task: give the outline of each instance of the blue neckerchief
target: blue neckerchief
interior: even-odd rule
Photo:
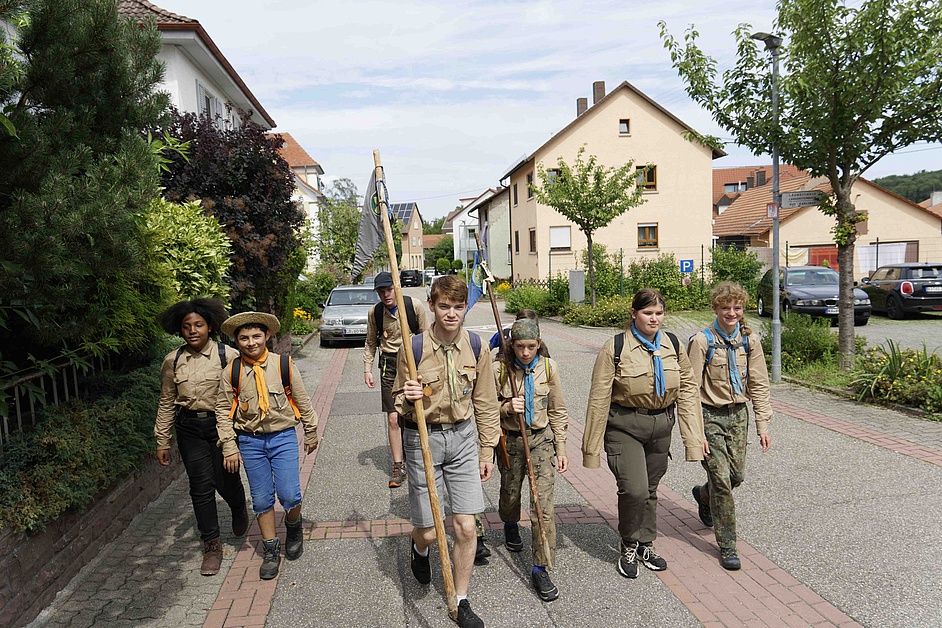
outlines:
[[[717,318],[714,322],[713,328],[725,342],[726,346],[728,367],[730,382],[734,393],[739,394],[743,394],[743,384],[740,377],[736,357],[736,348],[733,343],[733,339],[740,333],[740,324],[737,322],[734,332],[730,335],[726,335],[720,327]]]
[[[653,343],[649,341],[637,331],[633,322],[631,328],[632,334],[647,351],[652,353],[655,381],[655,391],[658,397],[665,397],[666,391],[665,374],[662,359],[657,353],[660,349],[661,345],[661,331],[657,332]]]
[[[390,315],[394,317],[396,316],[396,314],[398,306],[396,305],[395,305],[390,308],[386,308]]]
[[[525,375],[524,380],[525,410],[525,417],[527,426],[531,425],[535,417],[535,384],[533,375],[535,368],[539,362],[540,357],[538,352],[529,364],[525,365],[515,356],[515,364],[523,370]]]

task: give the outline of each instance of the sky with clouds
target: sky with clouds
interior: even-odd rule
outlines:
[[[700,32],[700,44],[723,70],[735,62],[732,30],[742,21],[769,32],[775,15],[775,3],[767,0],[713,2],[678,0],[668,3],[632,0],[577,2],[557,0],[516,1],[448,0],[358,0],[305,2],[301,0],[151,0],[160,7],[199,21],[283,132],[290,133],[324,169],[327,177],[349,177],[364,191],[372,164],[372,150],[379,148],[393,202],[417,201],[426,220],[447,214],[465,197],[472,197],[498,184],[498,178],[521,157],[530,153],[574,118],[577,98],[591,98],[592,81],[604,80],[609,91],[626,79],[699,132],[731,140],[686,93],[659,38],[658,21],[665,20],[672,35],[680,36],[690,23]],[[942,146],[921,144],[887,157],[866,173],[869,178],[942,168]],[[731,143],[715,166],[737,166],[771,162]]]

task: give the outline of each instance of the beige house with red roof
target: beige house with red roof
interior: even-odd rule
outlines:
[[[858,280],[868,275],[879,266],[891,263],[933,261],[942,260],[942,212],[934,212],[862,178],[853,186],[852,195],[857,211],[866,213],[867,219],[858,224],[858,236],[855,249],[854,277]],[[793,266],[826,264],[837,269],[837,248],[833,241],[834,219],[825,215],[815,206],[780,210],[780,264]],[[713,232],[719,246],[733,244],[755,248],[760,251],[770,248],[772,221],[767,214],[767,206],[772,200],[771,185],[764,185],[744,192],[714,220]],[[830,194],[830,185],[825,178],[815,178],[805,171],[795,176],[780,177],[780,189],[782,193],[815,189]]]
[[[593,103],[590,108],[586,98],[577,99],[576,118],[503,175],[500,182],[509,189],[509,228],[513,279],[546,279],[549,275],[582,267],[581,257],[586,248],[586,240],[579,228],[553,209],[537,202],[530,192],[529,184],[538,182],[537,168],[553,169],[559,157],[572,164],[580,147],[585,146],[587,155],[595,155],[602,166],[617,167],[632,159],[637,167],[651,166],[644,183],[644,203],[617,218],[607,227],[594,234],[593,239],[616,255],[622,250],[625,260],[643,258],[652,259],[663,253],[673,253],[678,260],[689,259],[699,268],[702,252],[712,244],[711,214],[704,211],[712,201],[712,161],[726,154],[686,139],[694,130],[628,82],[623,82],[606,94],[604,81],[593,83]],[[489,238],[492,246],[499,248],[495,240]]]
[[[231,103],[237,108],[251,113],[251,120],[267,130],[275,127],[275,122],[262,106],[236,71],[197,20],[170,12],[144,0],[119,0],[119,13],[139,20],[154,19],[161,34],[163,44],[158,58],[166,66],[161,88],[169,93],[172,104],[182,111],[218,116],[219,124],[238,124],[238,116],[233,112],[227,112],[226,104]]]
[[[772,166],[760,165],[758,166],[724,167],[713,169],[713,214],[714,218],[723,212],[741,193],[754,188],[772,184]],[[781,164],[779,170],[780,179],[793,177],[801,174],[801,170],[791,165]]]
[[[289,133],[281,133],[282,145],[279,150],[279,154],[287,161],[294,175],[295,189],[292,199],[304,209],[312,235],[316,238],[318,227],[318,212],[324,197],[321,188],[321,181],[320,176],[324,174],[324,170]],[[311,271],[316,266],[317,260],[316,255],[313,251],[307,262],[307,270]]]

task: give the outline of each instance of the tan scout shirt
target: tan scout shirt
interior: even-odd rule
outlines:
[[[642,346],[629,330],[625,335],[625,341],[616,377],[614,361],[614,337],[601,348],[593,369],[582,448],[585,467],[600,467],[600,458],[610,405],[614,403],[622,406],[650,409],[666,408],[677,401],[681,437],[685,446],[686,461],[703,460],[702,445],[704,437],[702,414],[696,384],[686,352],[680,342],[678,355],[666,333],[662,333],[661,354],[665,374],[666,394],[660,399],[655,393],[653,356]]]
[[[379,349],[383,353],[397,353],[402,344],[400,323],[397,316],[392,315],[385,306],[381,305],[383,312],[383,331],[380,335]],[[364,372],[370,372],[375,361],[376,345],[376,335],[375,320],[372,309],[367,319],[367,333],[363,356],[364,366]],[[413,304],[420,333],[426,332],[429,328],[427,309],[423,303],[413,299]]]
[[[452,408],[445,369],[445,352],[432,327],[423,337],[423,348],[421,361],[417,366],[417,374],[422,377],[421,382],[427,393],[422,400],[425,419],[428,424],[454,423],[474,417],[479,434],[480,460],[489,462],[493,460],[494,448],[499,441],[500,429],[500,420],[497,396],[490,356],[483,338],[480,354],[476,362],[467,331],[463,329],[459,332],[454,360],[461,386],[461,398],[456,411]],[[406,400],[403,392],[404,384],[409,375],[405,353],[401,350],[398,354],[397,375],[393,390],[397,412],[406,420],[414,421],[414,405]]]
[[[233,420],[229,419],[234,393],[230,377],[230,368],[224,369],[216,400],[217,429],[224,457],[238,453],[235,430],[257,433],[272,433],[295,427],[298,423],[283,387],[279,367],[279,355],[270,352],[262,365],[269,398],[269,416],[262,419],[259,407],[257,385],[252,367],[243,361],[238,406]],[[292,397],[298,406],[304,428],[305,444],[317,443],[317,417],[305,388],[297,366],[291,360],[291,378]]]
[[[215,411],[216,400],[222,368],[216,342],[211,340],[199,353],[187,347],[177,360],[177,349],[167,355],[161,365],[161,390],[154,432],[157,443],[156,450],[170,449],[171,433],[174,422],[174,406],[179,405],[194,411]],[[230,364],[239,354],[237,350],[225,345],[226,364]],[[178,362],[174,372],[174,361]]]
[[[554,433],[555,452],[557,456],[566,456],[566,442],[568,426],[568,415],[563,396],[558,366],[552,359],[541,357],[534,371],[534,394],[535,415],[530,427],[533,430],[544,429],[548,424]],[[516,413],[512,412],[511,399],[514,393],[508,373],[502,386],[501,381],[506,364],[496,360],[493,365],[498,389],[498,400],[500,404],[501,425],[504,429],[519,432],[519,424]],[[519,396],[524,394],[524,374],[522,369],[514,368],[513,374]],[[547,364],[550,371],[547,375]]]
[[[734,393],[729,375],[727,350],[722,346],[722,341],[716,342],[718,335],[714,330],[715,346],[710,364],[704,368],[709,343],[702,331],[692,338],[689,349],[689,357],[694,376],[700,385],[700,398],[702,403],[714,407],[720,407],[735,403],[744,403],[751,400],[754,407],[757,435],[768,434],[772,413],[770,398],[770,382],[761,342],[755,334],[749,336],[749,356],[747,361],[745,347],[736,348],[736,363],[740,373],[740,377],[746,384],[744,393],[738,394]],[[734,344],[739,343],[739,336],[732,338]]]

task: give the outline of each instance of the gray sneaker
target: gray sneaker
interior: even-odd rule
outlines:
[[[628,544],[621,542],[620,547],[620,556],[617,565],[618,570],[621,575],[627,578],[633,579],[637,578],[638,572],[638,567],[637,554],[638,546],[637,542]]]
[[[657,554],[654,549],[653,544],[649,543],[643,543],[638,545],[637,551],[640,562],[653,571],[662,571],[667,569],[667,561]]]
[[[271,540],[262,542],[263,548],[263,562],[259,570],[259,579],[266,580],[274,579],[278,575],[279,571],[281,557],[280,556],[280,540],[276,538]]]

